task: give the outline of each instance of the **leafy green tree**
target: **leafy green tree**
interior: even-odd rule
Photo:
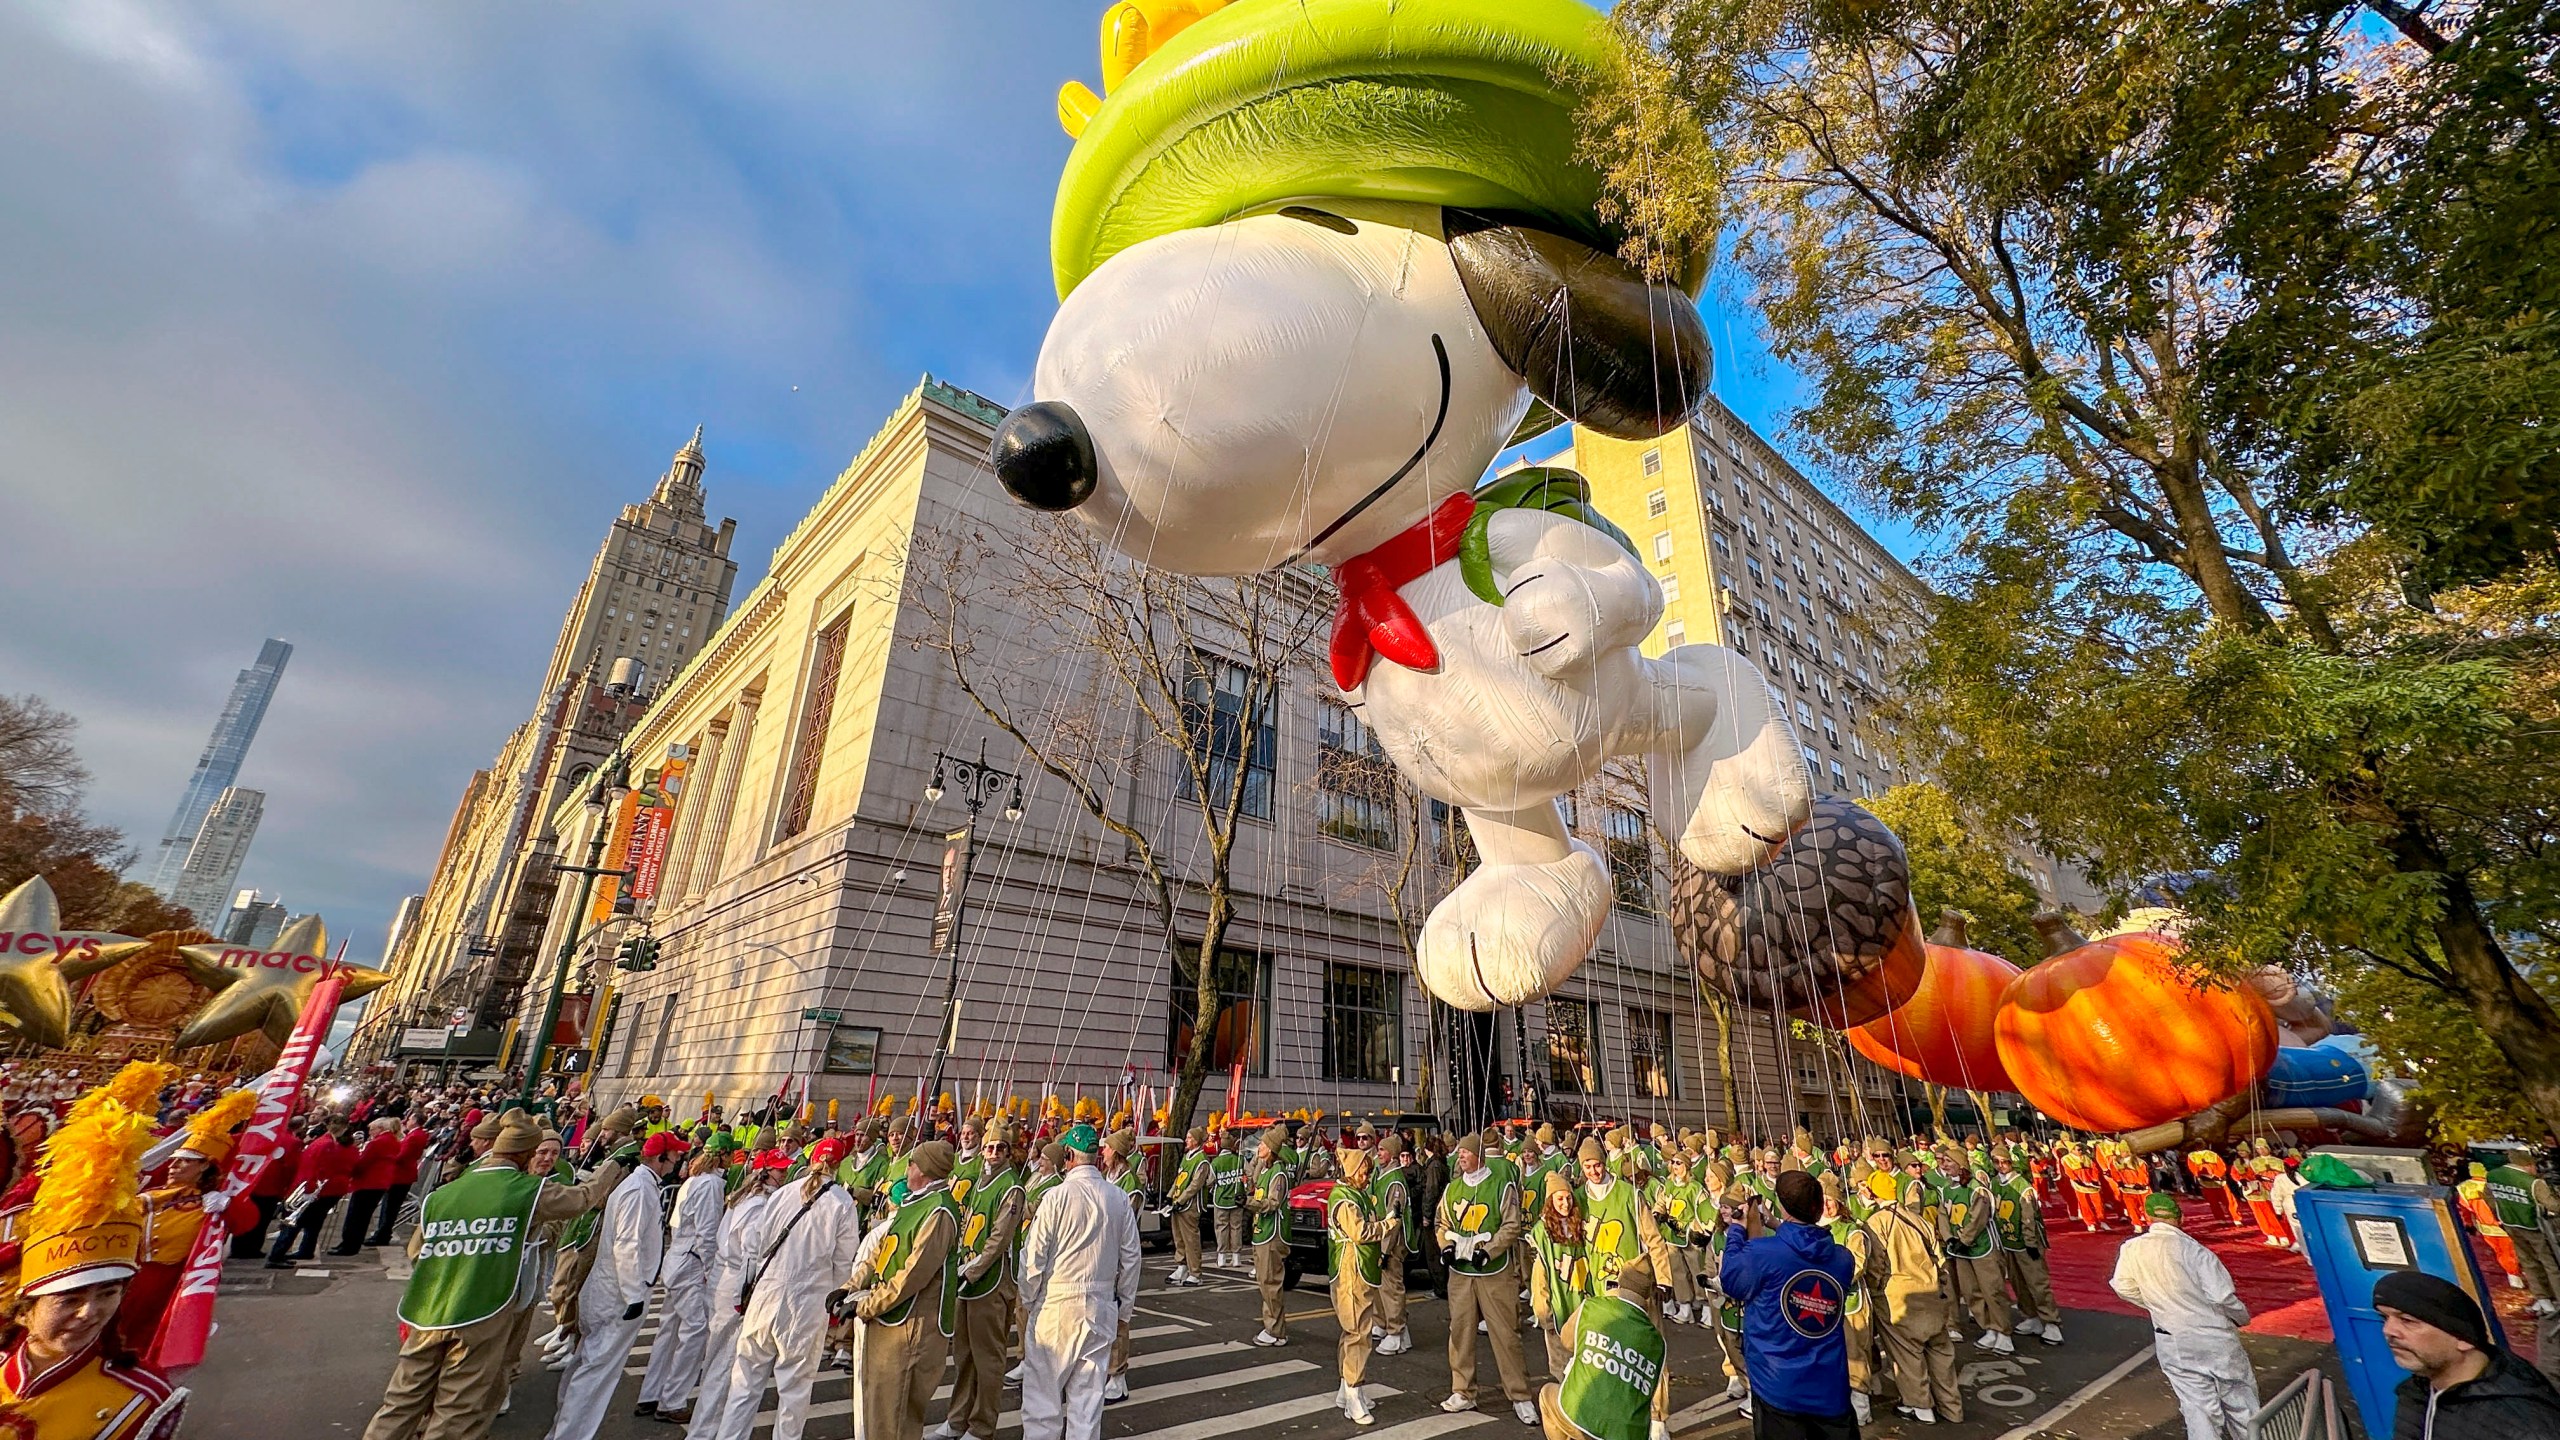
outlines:
[[[1948,791],[1933,782],[1901,784],[1861,803],[1900,837],[1909,860],[1913,900],[1925,929],[1932,929],[1941,910],[1952,909],[1966,916],[1969,946],[1998,954],[2023,967],[2042,959],[2046,950],[2031,920],[2042,907],[2034,888],[2016,872],[2008,852],[1966,821]]]
[[[1592,97],[1587,134],[1647,260],[1719,246],[1813,394],[1792,427],[1818,464],[1945,541],[1920,615],[1857,619],[1919,637],[1893,651],[1903,698],[1882,717],[1965,808],[2121,888],[2162,872],[2211,870],[2224,882],[2191,891],[2198,961],[2230,972],[2311,955],[2374,966],[2458,1000],[2546,1123],[2560,1125],[2560,1014],[2509,954],[2510,937],[2548,933],[2555,917],[2550,816],[2560,812],[2560,675],[2545,511],[2554,487],[2542,283],[2502,275],[2500,243],[2549,240],[2549,156],[2516,158],[2548,126],[2549,21],[2521,0],[2486,5],[2450,37],[2418,10],[2319,0],[1623,0],[1614,13],[1631,57],[1622,80]],[[2471,544],[2468,515],[2501,522],[2487,543]],[[2448,449],[2478,458],[2446,474]]]
[[[2406,1079],[2410,1100],[2427,1112],[2431,1135],[2441,1143],[2456,1145],[2506,1136],[2536,1138],[2545,1127],[2519,1088],[2514,1071],[2464,1007],[2439,988],[2378,966],[2341,966],[2335,977],[2340,1007],[2355,1014],[2382,1070]]]

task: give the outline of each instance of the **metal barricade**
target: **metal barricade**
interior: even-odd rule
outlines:
[[[2254,1431],[2259,1440],[2338,1440],[2343,1434],[2333,1381],[2319,1369],[2305,1370],[2262,1405],[2255,1418]]]

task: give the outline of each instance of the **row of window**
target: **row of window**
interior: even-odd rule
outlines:
[[[1551,997],[1545,1002],[1547,1022],[1546,1053],[1549,1092],[1557,1095],[1596,1096],[1605,1093],[1605,1038],[1601,1029],[1602,1006],[1594,999]],[[1681,1099],[1672,1017],[1668,1011],[1632,1005],[1623,1008],[1629,1070],[1638,1096],[1659,1100]]]

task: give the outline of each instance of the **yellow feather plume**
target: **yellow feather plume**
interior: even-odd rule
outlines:
[[[207,1147],[226,1144],[232,1130],[246,1122],[256,1110],[258,1091],[253,1087],[246,1087],[229,1092],[188,1120],[186,1147],[208,1154]]]
[[[68,1118],[74,1120],[103,1100],[112,1100],[124,1109],[149,1117],[157,1116],[159,1094],[177,1077],[178,1066],[136,1059],[129,1062],[105,1084],[89,1092],[74,1103]]]
[[[83,1098],[86,1113],[75,1113],[47,1142],[41,1177],[24,1233],[37,1237],[64,1234],[114,1220],[140,1222],[138,1161],[152,1141],[152,1122],[102,1091]]]

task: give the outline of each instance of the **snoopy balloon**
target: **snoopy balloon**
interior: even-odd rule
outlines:
[[[1651,660],[1636,648],[1662,616],[1663,594],[1624,536],[1589,507],[1583,482],[1565,470],[1518,470],[1477,488],[1502,447],[1562,419],[1623,439],[1656,436],[1685,424],[1708,385],[1708,344],[1689,293],[1626,265],[1597,213],[1598,177],[1574,155],[1575,92],[1609,63],[1602,17],[1577,0],[1126,0],[1103,20],[1104,98],[1069,84],[1059,114],[1076,141],[1057,196],[1052,254],[1063,303],[1041,349],[1033,398],[1000,427],[993,464],[1011,495],[1042,510],[1069,511],[1132,558],[1189,574],[1240,575],[1312,562],[1329,567],[1342,597],[1330,654],[1333,677],[1393,762],[1423,792],[1462,809],[1483,862],[1428,917],[1416,959],[1425,984],[1446,1003],[1479,1011],[1544,996],[1573,972],[1596,938],[1614,897],[1603,858],[1568,832],[1556,802],[1615,760],[1644,760],[1655,827],[1696,866],[1730,876],[1759,866],[1811,813],[1812,780],[1780,703],[1752,663],[1722,646],[1688,645]]]

